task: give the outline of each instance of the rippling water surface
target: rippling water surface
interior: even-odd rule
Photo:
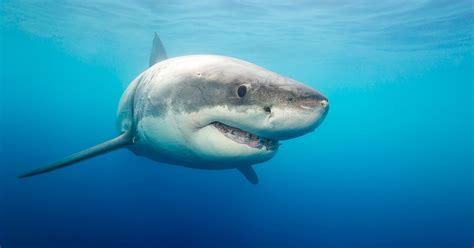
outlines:
[[[470,247],[474,244],[473,121],[473,39],[474,13],[472,1],[101,1],[24,1],[2,0],[0,10],[0,247],[11,247]],[[220,54],[247,60],[311,85],[327,95],[331,103],[331,110],[323,124],[313,134],[285,142],[274,159],[256,167],[261,182],[258,186],[250,185],[235,171],[201,171],[159,164],[121,150],[57,172],[24,180],[16,180],[15,175],[115,136],[115,112],[120,95],[132,79],[147,67],[153,32],[158,32],[170,56],[193,54]]]

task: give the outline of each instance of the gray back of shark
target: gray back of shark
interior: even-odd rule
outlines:
[[[320,93],[305,85],[250,63],[230,57],[211,55],[199,55],[185,56],[168,59],[159,37],[155,33],[149,67],[132,82],[124,93],[119,104],[117,120],[120,135],[116,138],[67,157],[52,164],[18,176],[27,177],[55,170],[72,164],[119,148],[126,147],[136,154],[160,162],[199,169],[238,169],[251,183],[258,184],[258,178],[251,165],[264,162],[272,158],[278,150],[280,141],[297,137],[313,131],[324,119],[329,109],[328,100]]]

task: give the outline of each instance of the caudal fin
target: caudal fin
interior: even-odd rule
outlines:
[[[113,139],[100,144],[79,152],[66,157],[47,166],[38,168],[29,172],[19,175],[18,178],[23,178],[32,176],[48,172],[62,168],[83,160],[121,148],[129,145],[133,144],[133,136],[130,131],[128,131],[123,133],[117,137]]]

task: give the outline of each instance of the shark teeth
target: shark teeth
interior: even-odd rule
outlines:
[[[247,145],[254,148],[261,149],[265,148],[267,150],[276,150],[280,145],[278,141],[270,139],[259,137],[255,135],[237,128],[229,126],[219,122],[214,122],[211,124],[215,127],[228,138],[238,143]]]

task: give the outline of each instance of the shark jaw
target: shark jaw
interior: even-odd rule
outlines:
[[[244,144],[250,147],[258,149],[264,149],[268,151],[275,151],[279,148],[280,143],[276,140],[260,137],[256,135],[238,128],[227,125],[220,122],[214,122],[209,125],[212,125],[226,137],[235,142],[240,144]]]

